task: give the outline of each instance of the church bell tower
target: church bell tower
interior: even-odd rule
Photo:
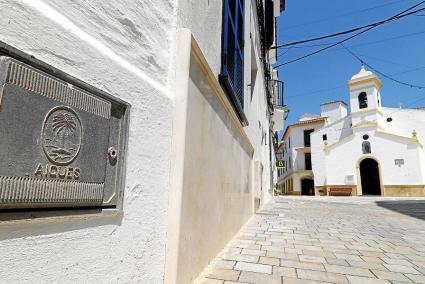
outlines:
[[[350,93],[350,106],[352,117],[352,122],[353,126],[363,121],[375,122],[382,117],[382,104],[380,92],[380,89],[383,85],[380,79],[373,73],[365,69],[364,65],[362,65],[361,70],[348,81],[348,86]]]

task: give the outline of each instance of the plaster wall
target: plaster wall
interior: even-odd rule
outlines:
[[[174,112],[172,174],[171,178],[172,190],[170,198],[169,226],[167,248],[167,277],[165,283],[192,283],[198,275],[238,231],[253,213],[253,194],[252,181],[254,148],[239,121],[228,100],[195,40],[187,28],[179,31],[176,77],[175,83],[176,93],[176,108]]]
[[[360,159],[369,156],[375,158],[380,164],[383,185],[420,185],[424,183],[423,170],[423,148],[408,138],[397,136],[383,132],[377,131],[372,128],[363,128],[362,130],[348,136],[336,145],[330,144],[327,150],[323,150],[324,144],[319,140],[320,132],[313,136],[312,159],[316,186],[331,185],[357,184],[361,181],[358,180],[357,165]],[[371,145],[371,155],[366,155],[362,154],[363,135],[369,135],[369,141]],[[404,164],[400,167],[395,164],[394,159],[404,159]],[[352,183],[347,181],[347,176],[351,176],[354,178]]]
[[[244,0],[244,6],[245,19],[244,28],[244,95],[244,112],[248,120],[248,126],[244,128],[254,148],[254,161],[258,162],[264,171],[255,171],[255,173],[262,173],[260,177],[256,177],[257,185],[255,190],[257,197],[262,199],[262,203],[266,203],[272,196],[273,183],[271,180],[271,173],[274,169],[274,165],[270,165],[270,155],[269,148],[270,142],[269,131],[270,125],[267,113],[268,106],[266,97],[263,65],[261,60],[258,23],[255,0]],[[217,78],[221,71],[222,24],[222,18],[223,10],[222,1],[214,0],[204,1],[182,0],[178,0],[177,17],[177,24],[179,28],[186,28],[190,30],[203,53],[213,74]],[[253,68],[257,68],[257,72],[251,72]],[[279,16],[278,12],[275,16]]]
[[[217,78],[221,70],[221,53],[222,31],[223,1],[217,0],[204,0],[200,1],[188,0],[175,0],[178,2],[177,15],[177,26],[182,29],[185,28],[189,29],[198,43],[212,71]]]
[[[323,105],[321,105],[321,117],[326,117],[327,119],[326,123],[331,123],[336,121],[346,116],[347,116],[347,109],[346,105],[345,105],[340,102],[334,102],[336,103],[331,103]]]
[[[311,134],[311,143],[312,163],[312,167],[314,174],[315,186],[326,184],[326,180],[327,166],[325,153],[323,150],[325,145],[325,141],[323,141],[323,135],[327,135],[327,139],[326,143],[329,145],[333,144],[351,135],[353,132],[351,128],[351,115],[327,125],[321,129],[317,130]]]
[[[293,171],[305,170],[305,164],[304,155],[306,152],[310,152],[310,150],[304,146],[304,131],[307,130],[314,129],[313,133],[322,127],[322,124],[316,124],[314,125],[310,125],[300,126],[293,129],[289,135],[291,140],[291,146],[288,152],[284,155],[284,159],[288,159],[290,155],[292,158],[292,163],[291,167]]]
[[[173,16],[176,4],[173,0],[150,0],[134,2],[129,0],[91,1],[30,0],[26,1],[0,0],[0,40],[5,42],[78,78],[128,102],[132,105],[131,113],[123,210],[107,210],[79,215],[4,222],[0,222],[0,247],[3,264],[0,268],[3,283],[43,283],[161,283],[164,275],[166,224],[168,197],[173,96],[169,90],[171,57],[174,47],[175,20]]]
[[[305,154],[313,151],[312,147],[304,147],[304,130],[314,129],[314,132],[310,136],[312,138],[313,134],[320,130],[324,123],[314,124],[310,124],[299,126],[292,128],[286,138],[285,143],[286,150],[283,155],[283,159],[286,163],[286,168],[283,172],[283,176],[279,180],[280,185],[285,182],[291,177],[293,181],[291,190],[294,192],[301,192],[300,180],[305,177],[313,177],[312,171],[305,171]]]
[[[273,163],[269,163],[275,154],[270,155],[271,140],[269,131],[270,127],[270,118],[268,114],[268,104],[265,90],[264,67],[261,61],[261,55],[258,28],[258,24],[255,1],[249,0],[245,0],[245,42],[244,51],[245,55],[244,76],[245,99],[244,104],[244,109],[249,123],[245,130],[255,150],[253,159],[261,164],[263,168],[262,176],[256,178],[261,181],[261,187],[256,187],[256,196],[261,199],[262,204],[267,203],[273,195],[273,180],[271,180],[271,175],[275,168]],[[255,77],[253,72],[251,72],[253,68],[258,68]]]
[[[75,77],[124,100],[132,105],[130,121],[125,196],[122,210],[107,210],[86,214],[0,223],[0,247],[5,264],[0,269],[2,280],[7,283],[48,282],[162,283],[166,270],[171,283],[188,283],[213,258],[253,213],[253,187],[261,188],[264,201],[271,196],[269,153],[270,142],[263,73],[259,56],[258,28],[256,24],[255,1],[245,1],[245,38],[253,38],[245,41],[245,93],[251,96],[245,100],[246,112],[250,125],[244,129],[234,121],[234,115],[227,99],[216,97],[223,90],[215,85],[221,62],[221,1],[149,0],[136,2],[128,0],[92,1],[28,0],[0,0],[0,40],[5,42]],[[190,56],[179,58],[176,36],[176,27],[189,27],[198,41],[202,64],[195,63],[189,48],[180,50]],[[184,132],[175,128],[175,96],[174,91],[181,92],[182,82],[186,84],[184,93],[189,102],[183,108]],[[254,91],[248,90],[252,49],[259,70]],[[182,58],[190,63],[186,73],[177,72],[179,65],[175,63]],[[166,234],[170,237],[167,255],[167,270],[164,269]],[[261,165],[262,172],[253,170],[254,163]],[[185,171],[176,176],[177,165]],[[183,152],[170,149],[181,145]],[[185,162],[170,165],[172,159]],[[175,159],[178,154],[185,154],[184,159]],[[183,139],[184,143],[176,144],[174,139]],[[186,76],[181,80],[175,77],[182,74]],[[185,191],[175,191],[180,185]]]
[[[411,137],[413,131],[416,131],[420,142],[424,142],[425,136],[425,110],[421,109],[411,109],[389,108],[383,108],[384,116],[379,122],[381,127],[387,131],[391,133],[396,133],[404,136]],[[391,118],[391,122],[387,121],[387,118]]]
[[[373,158],[379,163],[381,184],[384,188],[383,194],[389,196],[416,196],[424,194],[424,158],[423,141],[425,133],[425,112],[421,109],[394,109],[382,107],[382,100],[379,90],[380,84],[377,76],[372,82],[366,76],[363,82],[350,82],[350,99],[351,115],[345,118],[326,125],[324,128],[312,134],[312,163],[316,186],[333,185],[357,185],[357,193],[361,194],[359,163],[363,158]],[[363,92],[367,92],[368,107],[364,109],[359,109],[358,95]],[[362,144],[365,140],[369,141],[371,148],[371,154],[362,154]],[[352,77],[358,80],[362,77],[358,74]],[[327,141],[323,141],[322,135],[327,134]],[[404,164],[396,164],[396,160],[401,160]]]

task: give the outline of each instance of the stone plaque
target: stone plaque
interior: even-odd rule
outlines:
[[[394,161],[396,166],[401,167],[403,164],[404,166],[404,159],[395,159]]]
[[[122,160],[120,151],[124,148],[120,144],[123,115],[113,116],[114,111],[112,105],[120,105],[110,99],[96,95],[11,58],[1,56],[0,61],[0,209],[10,208],[65,207],[116,206],[118,198],[117,177]]]

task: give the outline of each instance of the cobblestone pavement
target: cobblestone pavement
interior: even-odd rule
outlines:
[[[425,283],[425,199],[407,199],[360,197],[277,197],[262,210],[257,213],[216,259],[211,264],[204,273],[206,277],[198,282],[204,284],[267,283],[267,284],[286,283]]]

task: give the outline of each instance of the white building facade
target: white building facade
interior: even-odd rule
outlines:
[[[0,0],[0,55],[13,57],[32,65],[35,59],[70,76],[88,84],[126,102],[131,105],[128,134],[125,172],[119,205],[115,208],[65,209],[11,212],[0,216],[0,247],[4,264],[0,269],[3,283],[191,283],[254,213],[256,209],[272,197],[275,180],[274,133],[282,128],[285,110],[277,72],[270,67],[276,54],[269,48],[276,43],[275,20],[284,8],[284,0],[229,0],[195,1],[182,0],[114,1]]]
[[[323,126],[325,122],[325,118],[312,114],[306,114],[301,116],[298,122],[287,127],[282,138],[282,142],[279,147],[280,159],[283,163],[284,168],[278,169],[278,193],[285,195],[314,195],[314,180],[312,168],[312,163],[311,154],[312,156],[311,142],[310,138],[312,133]]]
[[[321,106],[322,111],[321,116],[327,120],[324,126],[312,133],[311,138],[312,166],[314,175],[315,191],[316,195],[370,195],[393,196],[424,196],[425,181],[423,140],[425,136],[425,111],[418,109],[399,109],[383,107],[380,91],[382,84],[380,80],[376,75],[362,67],[361,71],[352,77],[348,83],[350,107],[350,114],[347,116],[347,105],[339,101],[327,103]]]

